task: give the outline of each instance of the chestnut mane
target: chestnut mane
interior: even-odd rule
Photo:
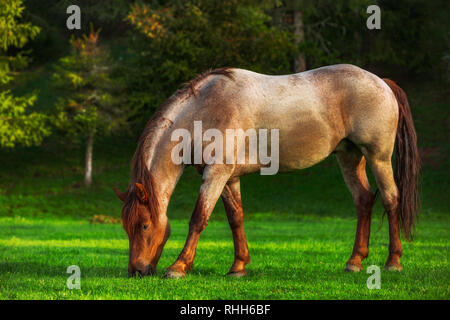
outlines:
[[[129,235],[135,234],[137,227],[143,218],[138,207],[141,205],[136,193],[136,183],[140,183],[144,186],[148,196],[145,204],[148,208],[152,222],[156,222],[159,207],[157,186],[153,176],[147,167],[146,162],[148,158],[146,151],[148,138],[152,131],[154,122],[162,115],[164,109],[173,102],[178,99],[186,98],[197,95],[197,85],[210,75],[222,75],[234,80],[232,70],[228,68],[218,68],[220,69],[209,70],[199,75],[192,80],[186,83],[161,105],[148,122],[142,134],[139,139],[138,145],[132,161],[132,179],[127,192],[127,197],[123,207],[122,213],[123,225]]]
[[[183,85],[182,89],[179,90],[179,93],[183,93],[187,92],[189,97],[191,95],[197,96],[197,91],[196,86],[206,78],[210,75],[222,75],[232,80],[234,79],[232,71],[230,68],[219,68],[217,69],[211,70],[211,69],[198,75],[192,80],[188,82]]]
[[[148,196],[145,204],[148,208],[152,222],[157,221],[157,214],[159,207],[156,182],[153,176],[147,167],[146,162],[147,156],[145,149],[146,139],[150,131],[148,129],[150,123],[149,122],[139,140],[137,149],[132,160],[132,179],[127,192],[127,197],[123,207],[122,213],[123,225],[129,235],[135,234],[138,225],[142,218],[140,213],[139,206],[142,205],[136,193],[136,183],[140,183],[144,186]]]

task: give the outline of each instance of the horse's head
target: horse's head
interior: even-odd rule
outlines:
[[[128,272],[129,276],[140,275],[142,276],[155,274],[157,264],[161,255],[163,248],[170,234],[170,226],[165,215],[158,215],[158,203],[154,188],[145,187],[143,184],[135,183],[124,193],[114,189],[118,197],[123,201],[122,216],[122,224],[128,235],[129,241],[129,261]]]

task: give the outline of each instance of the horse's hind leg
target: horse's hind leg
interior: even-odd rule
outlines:
[[[371,169],[375,177],[381,196],[384,207],[388,215],[390,240],[389,247],[389,255],[385,267],[388,270],[398,271],[403,269],[400,264],[400,258],[402,254],[402,248],[400,238],[398,207],[398,190],[395,183],[391,161],[391,154],[387,154],[383,156],[368,155],[368,161],[371,167]]]
[[[345,181],[352,194],[357,213],[357,227],[354,246],[352,254],[346,265],[345,271],[360,272],[362,269],[361,261],[367,257],[369,252],[369,242],[371,218],[372,209],[374,201],[374,195],[371,190],[367,177],[365,168],[366,162],[360,150],[350,142],[345,142],[336,151],[336,155]]]
[[[240,188],[240,178],[234,178],[227,183],[224,188],[221,196],[224,203],[225,208],[230,227],[232,231],[234,244],[235,254],[234,262],[230,269],[228,275],[239,277],[246,275],[245,266],[250,262],[250,258],[245,234],[243,221],[244,217],[242,206]]]

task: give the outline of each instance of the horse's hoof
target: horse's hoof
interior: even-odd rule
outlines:
[[[231,272],[227,273],[227,276],[236,278],[240,278],[246,276],[246,271],[239,271],[235,272]]]
[[[163,278],[168,279],[179,279],[185,277],[185,273],[172,270],[167,270],[164,275]]]
[[[385,270],[390,271],[401,271],[404,269],[400,266],[402,265],[386,265],[385,268]]]
[[[350,272],[360,272],[362,270],[362,266],[355,265],[353,264],[347,263],[345,269],[345,271]]]

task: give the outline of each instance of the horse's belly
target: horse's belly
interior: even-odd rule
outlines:
[[[327,157],[335,149],[337,145],[344,137],[339,136],[332,128],[332,127],[322,120],[309,120],[305,121],[288,121],[288,127],[279,128],[279,157],[280,171],[284,171],[296,169],[301,169],[309,167],[319,162]]]

